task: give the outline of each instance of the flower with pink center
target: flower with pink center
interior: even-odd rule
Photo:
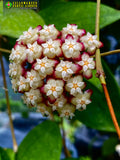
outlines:
[[[26,59],[26,54],[25,53],[26,49],[27,48],[21,45],[17,45],[15,49],[13,47],[12,52],[10,55],[9,60],[11,60],[17,63],[20,63]]]
[[[85,86],[85,83],[83,81],[83,77],[79,75],[77,76],[76,76],[72,78],[70,78],[67,82],[66,87],[65,87],[68,92],[70,92],[70,94],[75,96],[75,95],[79,93],[82,94],[82,90]]]
[[[49,26],[44,25],[42,30],[39,31],[40,35],[40,40],[45,41],[51,39],[53,40],[57,38],[59,34],[59,32],[55,27],[53,24],[51,25],[47,25]]]
[[[31,43],[35,42],[38,38],[38,30],[40,29],[36,28],[34,30],[31,26],[28,30],[28,31],[23,32],[23,35],[20,36],[17,41],[22,42],[25,44],[30,43]]]
[[[37,103],[37,108],[36,112],[40,112],[43,116],[46,116],[51,119],[52,117],[52,111],[51,107],[46,106],[44,103],[39,103],[38,105]]]
[[[65,39],[68,34],[71,34],[77,41],[78,37],[81,37],[82,36],[86,33],[84,29],[76,29],[79,27],[75,24],[67,24],[67,27],[64,27],[61,32],[62,32],[62,38],[64,38]]]
[[[77,94],[74,98],[73,97],[71,101],[75,106],[76,104],[76,109],[83,110],[87,109],[86,108],[86,104],[87,105],[91,103],[90,96],[91,98],[91,91],[85,91],[85,92],[81,94]]]
[[[55,70],[56,70],[55,73],[56,77],[59,78],[64,78],[62,79],[66,80],[72,76],[72,74],[74,74],[76,72],[77,68],[78,67],[71,62],[67,61],[60,60],[62,61],[57,65],[57,66]]]
[[[58,109],[58,114],[59,112],[60,117],[64,117],[69,118],[70,116],[71,120],[73,116],[76,116],[74,114],[75,110],[75,106],[71,104],[67,104],[69,103],[65,104],[65,106],[61,108]]]
[[[61,54],[61,50],[60,45],[61,47],[60,41],[56,40],[49,39],[46,43],[41,44],[43,48],[43,52],[44,56],[47,56],[49,58],[55,58],[55,57],[60,55]]]
[[[91,59],[90,56],[85,52],[84,52],[81,57],[81,61],[78,62],[79,65],[82,66],[83,70],[83,74],[85,78],[86,77],[88,79],[92,77],[92,71],[91,70],[95,69],[95,62],[92,57]]]
[[[31,72],[27,72],[27,77],[26,81],[28,82],[31,88],[35,89],[42,86],[43,84],[43,82],[40,77],[38,72],[34,70],[31,70]]]
[[[62,45],[62,49],[63,53],[66,58],[79,58],[80,56],[80,51],[82,51],[83,47],[84,46],[80,43],[78,42],[75,42],[77,41],[70,38],[69,39],[65,39],[65,43]]]
[[[49,80],[48,80],[46,85],[44,86],[44,90],[47,96],[48,96],[53,99],[54,98],[55,99],[59,97],[62,93],[63,92],[63,88],[64,84],[62,80],[57,80],[51,79]]]
[[[35,89],[34,91],[34,89],[30,89],[29,92],[25,92],[23,96],[22,97],[22,98],[24,102],[25,103],[29,106],[35,106],[42,101],[42,97],[40,92],[39,89]]]
[[[30,63],[34,62],[32,61],[37,59],[35,58],[40,58],[42,54],[42,47],[41,46],[36,43],[38,42],[34,42],[33,44],[28,43],[27,46],[28,50],[27,48],[26,51],[25,51],[27,55],[28,62]]]
[[[55,61],[53,60],[51,60],[46,57],[42,58],[44,59],[37,59],[37,63],[36,61],[34,69],[38,71],[41,77],[43,77],[43,78],[47,76],[47,75],[51,75],[53,72],[53,68],[55,64]]]
[[[81,40],[79,41],[83,42],[84,45],[86,50],[87,50],[88,53],[93,54],[95,53],[96,49],[101,47],[103,44],[99,41],[97,39],[97,35],[93,35],[88,32],[87,35],[85,35],[79,39]]]

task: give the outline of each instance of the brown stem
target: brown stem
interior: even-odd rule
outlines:
[[[105,79],[105,75],[103,69],[101,61],[100,50],[101,49],[97,49],[96,53],[95,57],[96,55],[96,65],[97,73],[103,88],[106,99],[108,106],[111,116],[112,119],[118,135],[118,136],[120,140],[120,129],[116,118],[112,104],[110,98],[107,88]],[[100,9],[100,0],[97,0],[97,4],[96,17],[96,28],[95,32],[97,36],[97,37],[99,41],[99,25]]]
[[[2,54],[0,52],[0,60],[2,72],[4,85],[6,98],[7,104],[8,113],[10,126],[12,135],[13,144],[13,148],[14,152],[17,152],[17,148],[18,148],[15,136],[14,131],[13,123],[11,114],[11,110],[9,100],[9,98],[7,86],[5,74],[4,66],[2,58]]]
[[[66,137],[65,131],[63,125],[63,118],[61,118],[61,122],[62,134],[63,145],[64,151],[66,158],[70,158],[71,156],[71,155],[68,149],[67,149],[65,137]]]
[[[114,54],[119,53],[120,53],[120,49],[116,49],[118,50],[114,50],[106,52],[100,54],[100,56],[105,56]],[[92,56],[90,56],[94,58],[96,56],[94,55]]]
[[[0,52],[1,52],[9,53],[10,55],[11,51],[3,48],[0,48]]]

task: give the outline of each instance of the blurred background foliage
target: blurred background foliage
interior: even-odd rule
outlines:
[[[68,143],[67,144],[69,149],[72,153],[72,156],[76,158],[80,157],[78,160],[115,160],[120,159],[115,151],[115,147],[118,142],[116,134],[108,109],[104,95],[99,80],[95,76],[95,72],[93,72],[93,78],[87,82],[87,87],[93,89],[94,93],[92,96],[92,104],[89,105],[85,111],[81,112],[76,112],[76,116],[73,120],[69,121],[64,120],[64,126],[67,136]],[[67,23],[73,23],[78,24],[79,28],[83,28],[90,32],[94,34],[95,27],[96,1],[78,0],[39,0],[40,11],[28,10],[23,10],[19,9],[15,10],[10,9],[8,13],[4,14],[2,0],[0,3],[0,22],[1,48],[3,48],[11,50],[15,43],[16,39],[21,35],[23,31],[28,30],[29,26],[35,27],[38,25],[51,24],[55,24],[56,27],[61,30],[61,28],[67,25]],[[1,148],[0,151],[0,160],[15,160],[13,159],[22,160],[39,160],[39,158],[45,160],[60,160],[61,148],[62,148],[60,132],[58,126],[55,122],[51,122],[47,121],[41,124],[40,124],[31,131],[23,141],[22,140],[19,142],[20,146],[16,156],[10,149],[5,150]],[[100,38],[104,45],[100,52],[108,51],[120,48],[120,4],[120,0],[102,0],[101,8],[100,27]],[[120,101],[120,53],[104,57],[102,61],[106,76],[107,85],[113,105],[120,126],[120,111],[119,107]],[[27,108],[22,102],[19,94],[13,92],[8,74],[9,57],[9,53],[2,53],[6,76],[9,93],[10,101],[12,112],[20,112],[24,118],[19,120],[15,118],[14,121],[15,129],[22,127],[24,127],[24,123],[28,123],[28,120],[24,119],[25,117],[31,120],[28,112],[34,112],[34,110]],[[3,114],[3,112],[7,111],[6,101],[5,96],[3,83],[1,69],[0,65],[0,110]],[[38,121],[38,123],[32,124],[32,127],[36,125],[42,121]],[[30,128],[26,131],[26,135],[27,134],[32,128]],[[0,117],[0,126],[2,126],[3,120],[2,122]],[[57,123],[59,123],[59,118],[56,118]],[[61,159],[64,158],[64,154],[61,155]],[[22,122],[16,124],[17,120]],[[33,120],[31,121],[35,121],[35,114]],[[88,157],[82,157],[83,156],[90,156]],[[72,160],[72,158],[67,160]],[[48,154],[45,153],[48,151]],[[2,143],[0,145],[3,146]]]

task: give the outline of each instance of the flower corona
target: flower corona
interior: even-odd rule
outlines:
[[[78,26],[74,24],[69,24],[60,31],[59,32],[56,28],[54,24],[46,26],[45,24],[42,29],[40,25],[33,29],[32,26],[26,31],[18,38],[10,56],[9,74],[11,78],[12,87],[15,92],[23,93],[22,98],[25,104],[29,107],[37,107],[36,111],[41,113],[44,116],[51,118],[53,117],[53,113],[57,113],[60,117],[64,117],[71,118],[75,115],[74,112],[86,109],[86,105],[90,104],[91,100],[90,98],[92,93],[91,89],[86,90],[86,83],[84,82],[84,78],[88,79],[92,78],[92,70],[95,69],[95,62],[91,55],[95,54],[95,50],[103,46],[102,42],[97,41],[97,36],[86,32],[84,29],[78,29]]]

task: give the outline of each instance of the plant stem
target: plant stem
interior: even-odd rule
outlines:
[[[2,72],[4,85],[6,98],[7,104],[8,113],[10,126],[12,135],[13,144],[13,148],[14,152],[17,152],[17,148],[18,148],[15,136],[14,131],[13,123],[11,114],[11,110],[10,105],[8,92],[7,85],[6,81],[5,72],[4,66],[2,58],[2,54],[0,52],[0,60]]]
[[[114,54],[119,53],[120,53],[120,49],[116,49],[118,50],[107,51],[109,52],[100,53],[100,56],[105,56]],[[94,58],[96,56],[94,55],[92,56],[90,56]]]
[[[1,52],[9,53],[10,55],[11,51],[6,49],[0,48],[0,52]]]
[[[120,129],[116,118],[112,104],[110,98],[107,88],[105,79],[105,75],[103,69],[101,61],[100,50],[101,49],[97,49],[96,53],[95,57],[96,55],[96,65],[97,75],[99,78],[103,88],[106,99],[108,106],[111,116],[112,119],[118,135],[118,136],[120,140]],[[97,0],[97,4],[96,17],[96,27],[95,32],[97,36],[98,41],[99,39],[99,25],[100,9],[100,2],[102,1],[98,0]]]
[[[70,158],[71,156],[71,155],[68,149],[67,150],[66,141],[66,136],[65,131],[63,125],[63,118],[61,118],[61,122],[62,134],[63,145],[64,151],[66,158]]]

